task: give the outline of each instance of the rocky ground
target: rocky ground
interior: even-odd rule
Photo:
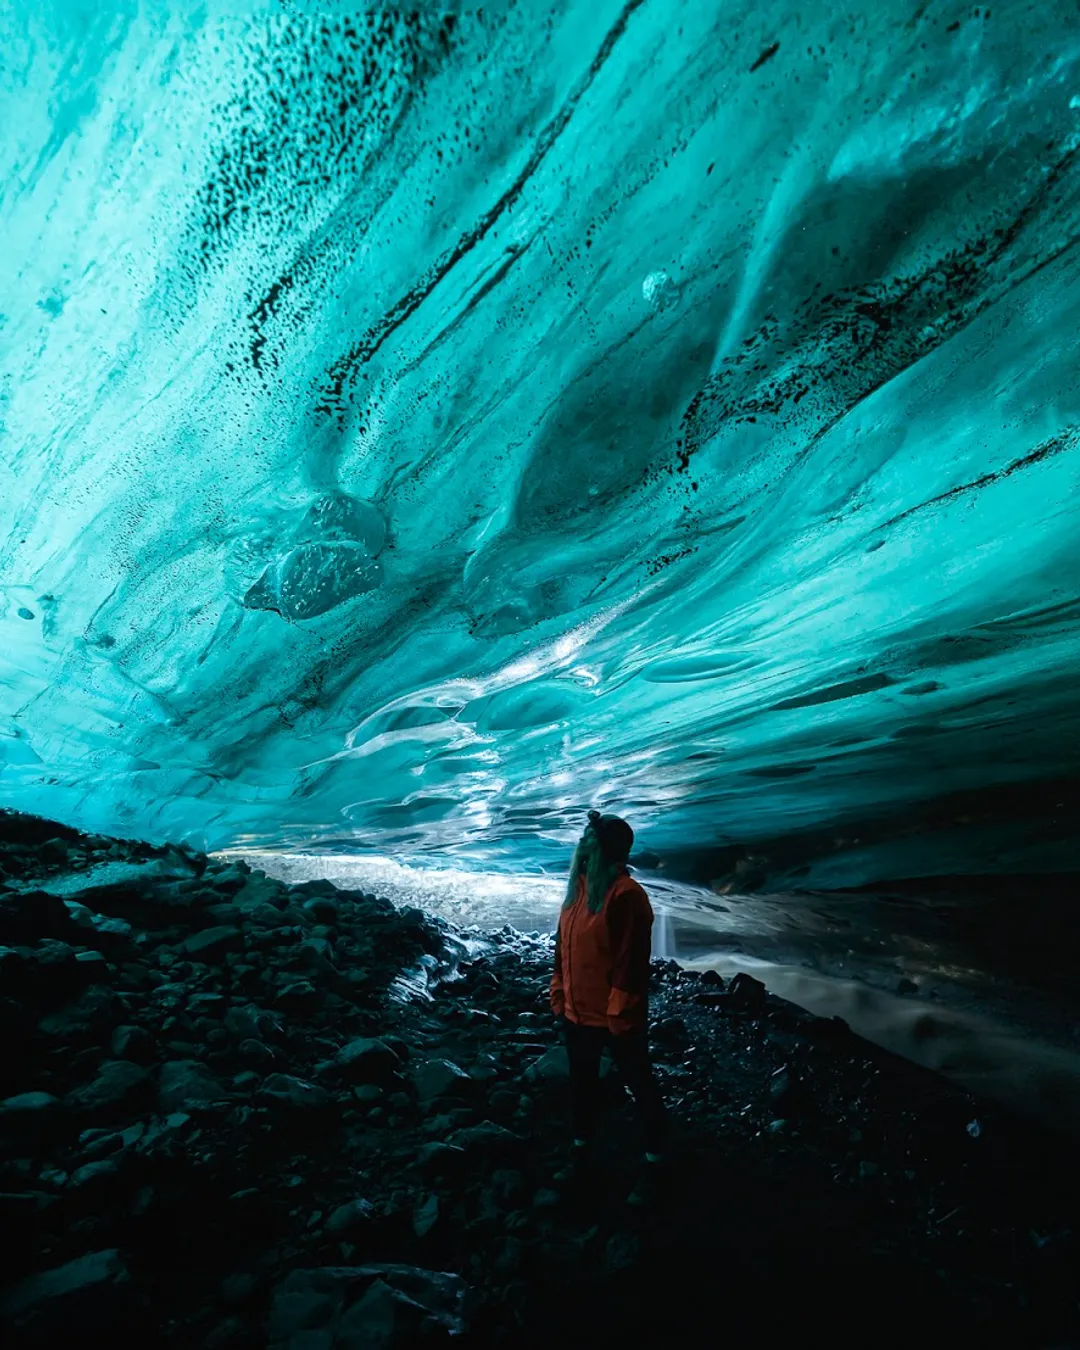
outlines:
[[[757,987],[656,963],[653,1011],[657,1063],[677,1126],[670,1187],[656,1207],[639,1214],[624,1202],[636,1176],[633,1122],[613,1077],[603,1147],[588,1187],[570,1194],[553,1183],[566,1143],[565,1063],[546,1001],[550,939],[513,933],[456,932],[416,912],[321,882],[290,886],[195,853],[80,836],[43,822],[0,815],[0,1208],[4,1263],[0,1313],[7,1346],[127,1342],[168,1347],[374,1350],[415,1345],[709,1344],[747,1330],[763,1341],[827,1332],[838,1344],[976,1343],[1050,1347],[1073,1344],[1079,1328],[1073,1144],[994,1110]]]

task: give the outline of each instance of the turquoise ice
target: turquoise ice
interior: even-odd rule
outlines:
[[[1071,0],[1038,3],[609,3],[497,5],[408,16],[322,4],[44,3],[6,5],[0,28],[0,803],[98,829],[209,846],[358,841],[370,849],[561,857],[587,806],[624,810],[650,847],[700,846],[903,812],[947,792],[1048,779],[1076,769],[1080,606],[1080,34]]]

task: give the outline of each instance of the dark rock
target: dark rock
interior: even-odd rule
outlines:
[[[206,1066],[198,1060],[184,1059],[167,1062],[162,1065],[159,1078],[158,1099],[159,1108],[166,1113],[180,1112],[205,1103],[221,1100],[224,1093],[221,1085]]]
[[[531,1081],[559,1081],[569,1079],[569,1064],[565,1047],[557,1044],[532,1062],[525,1071],[525,1077]]]
[[[93,981],[86,969],[80,967],[75,950],[68,943],[56,940],[43,940],[36,948],[26,969],[29,995],[43,1008],[57,1008]]]
[[[442,1339],[463,1333],[466,1328],[462,1310],[467,1289],[459,1276],[404,1266],[373,1265],[362,1267],[331,1267],[293,1271],[275,1290],[269,1316],[268,1336],[274,1350],[327,1346],[340,1350],[395,1350],[417,1344],[438,1344]]]
[[[109,1303],[115,1312],[129,1305],[130,1277],[118,1249],[108,1249],[87,1254],[58,1267],[30,1276],[17,1285],[0,1302],[0,1313],[10,1327],[26,1328],[29,1324],[39,1336],[51,1327],[67,1341],[72,1327],[71,1318],[93,1312],[99,1317]]]
[[[261,1038],[259,1010],[250,1005],[243,1007],[234,1007],[227,1010],[223,1019],[224,1028],[238,1039],[242,1041],[250,1038],[257,1039]]]
[[[682,1046],[689,1043],[689,1036],[685,1021],[678,1017],[670,1017],[658,1023],[654,1030],[654,1035],[658,1042],[665,1044]]]
[[[85,1158],[96,1158],[106,1156],[137,1144],[147,1131],[143,1122],[137,1122],[131,1126],[119,1131],[102,1130],[98,1129],[84,1131],[79,1140]]]
[[[220,1296],[223,1303],[228,1307],[235,1307],[249,1301],[258,1290],[258,1280],[252,1274],[245,1272],[237,1272],[229,1275],[222,1281],[220,1288]]]
[[[763,1005],[767,993],[766,986],[760,981],[743,972],[739,972],[733,978],[728,990],[729,1002],[742,1008],[756,1008]]]
[[[31,1091],[10,1097],[0,1102],[0,1117],[39,1117],[46,1113],[53,1112],[61,1106],[60,1101],[50,1093],[41,1091]]]
[[[120,1158],[111,1156],[106,1158],[87,1163],[77,1168],[71,1173],[68,1184],[72,1189],[87,1189],[100,1187],[114,1179],[120,1170]]]
[[[613,1274],[624,1271],[636,1264],[641,1254],[641,1242],[633,1233],[617,1232],[611,1236],[606,1245],[604,1253],[604,1266],[606,1271]]]
[[[149,1075],[145,1068],[125,1060],[115,1060],[102,1063],[93,1081],[68,1094],[67,1103],[76,1110],[91,1113],[115,1113],[123,1109],[127,1109],[145,1095],[149,1082]]]
[[[413,1165],[420,1175],[433,1178],[454,1176],[459,1173],[467,1161],[467,1154],[463,1148],[450,1145],[440,1140],[436,1140],[422,1145],[418,1150]]]
[[[400,1062],[397,1053],[381,1040],[360,1038],[347,1043],[338,1053],[333,1063],[342,1076],[354,1084],[385,1083],[395,1072]]]
[[[724,982],[718,971],[711,969],[701,972],[699,983],[721,989],[724,987]]]
[[[118,1059],[123,1059],[142,1064],[148,1063],[154,1056],[154,1040],[144,1028],[134,1025],[122,1025],[114,1030],[110,1044],[111,1053]]]
[[[511,1279],[519,1273],[524,1263],[526,1252],[525,1244],[519,1239],[512,1236],[505,1236],[498,1239],[493,1246],[492,1259],[492,1268],[495,1274],[505,1279]]]
[[[98,1035],[107,1031],[121,1021],[124,1015],[123,1005],[111,989],[97,984],[86,989],[77,999],[61,1008],[42,1017],[38,1025],[41,1035],[60,1041],[67,1041],[92,1034]]]
[[[427,1196],[414,1207],[412,1222],[413,1231],[418,1238],[424,1238],[433,1230],[438,1223],[440,1215],[439,1195],[433,1193]]]
[[[302,1079],[286,1074],[276,1073],[271,1075],[263,1082],[258,1094],[260,1100],[297,1109],[316,1109],[328,1107],[333,1101],[331,1095],[324,1089]]]
[[[7,892],[0,896],[0,942],[12,947],[27,946],[47,938],[78,940],[79,929],[72,919],[65,904],[60,897],[44,891],[28,892]]]
[[[153,1157],[171,1155],[175,1148],[184,1138],[192,1125],[192,1117],[185,1112],[173,1112],[163,1118],[154,1119],[135,1147],[135,1151],[140,1155]]]
[[[325,1225],[327,1233],[336,1236],[346,1236],[371,1225],[376,1217],[374,1207],[366,1200],[358,1198],[336,1207],[328,1217]]]
[[[796,1096],[796,1085],[794,1076],[789,1066],[784,1066],[772,1074],[769,1086],[769,1095],[774,1108],[790,1109],[794,1103]]]
[[[23,1192],[0,1192],[0,1226],[33,1223],[37,1214],[45,1210],[55,1203],[55,1198],[42,1191],[25,1191]]]
[[[88,949],[75,953],[75,962],[79,972],[79,979],[80,983],[88,984],[106,981],[110,978],[111,968],[103,954],[99,951]]]
[[[448,1137],[449,1146],[460,1148],[469,1153],[482,1152],[491,1156],[515,1155],[525,1147],[526,1141],[520,1136],[502,1126],[490,1121],[484,1121],[478,1124],[458,1130]]]
[[[519,1105],[520,1093],[509,1087],[500,1087],[490,1093],[487,1099],[488,1108],[495,1114],[509,1114],[515,1111]]]
[[[199,961],[221,957],[229,952],[243,951],[243,936],[240,929],[231,925],[222,925],[205,929],[190,936],[181,943],[180,950],[188,958]]]
[[[252,1328],[246,1320],[236,1316],[230,1316],[220,1322],[207,1334],[202,1342],[202,1350],[254,1350],[258,1343],[253,1337]]]
[[[898,982],[896,988],[897,993],[903,995],[914,994],[918,992],[919,988],[918,984],[914,981],[906,977],[902,977]]]
[[[472,1081],[469,1075],[453,1062],[443,1059],[433,1059],[422,1062],[415,1067],[412,1075],[418,1099],[423,1104],[429,1104],[448,1096],[460,1095],[472,1088]]]
[[[276,1059],[274,1052],[259,1040],[250,1037],[241,1042],[237,1049],[238,1056],[245,1062],[257,1066],[264,1067],[274,1063]]]
[[[305,901],[302,907],[304,912],[321,923],[337,924],[340,913],[340,906],[335,898],[328,896],[315,896]]]
[[[400,1061],[405,1062],[410,1061],[412,1053],[411,1048],[407,1042],[400,1037],[393,1035],[387,1035],[382,1037],[382,1043],[388,1046],[398,1057]]]
[[[308,980],[293,980],[281,986],[274,998],[274,1005],[283,1011],[297,1015],[311,1014],[322,1001],[322,993]]]
[[[212,1019],[217,1017],[223,1012],[225,1003],[224,997],[218,993],[208,992],[201,992],[191,996],[188,1002],[187,1012],[190,1017],[197,1019]]]

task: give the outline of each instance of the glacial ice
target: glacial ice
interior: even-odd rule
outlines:
[[[889,0],[859,5],[634,0],[397,12],[300,3],[196,6],[45,0],[0,15],[0,202],[5,261],[0,302],[0,804],[119,834],[220,846],[358,845],[380,851],[559,860],[589,805],[625,811],[650,849],[705,848],[905,814],[949,794],[1052,781],[1076,772],[1079,599],[1080,37],[1071,0],[981,6]]]

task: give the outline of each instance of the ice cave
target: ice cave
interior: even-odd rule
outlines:
[[[0,1023],[10,1054],[0,1073],[0,1320],[29,1348],[80,1318],[89,1338],[235,1350],[551,1343],[673,1344],[739,1318],[778,1337],[809,1326],[867,1343],[853,1288],[907,1310],[891,1327],[1045,1347],[1080,1343],[1076,1228],[1060,1169],[1080,1127],[1074,902],[1080,855],[1080,32],[1075,1],[524,0],[402,8],[310,0],[10,0],[0,16]],[[659,1208],[631,1222],[612,1198],[635,1123],[628,1113],[597,1195],[566,1197],[553,1180],[575,1074],[548,1015],[552,935],[574,903],[567,867],[591,810],[632,822],[629,890],[653,897],[651,1034],[656,1078],[686,1147]],[[656,1289],[686,1270],[743,1300],[723,1314]],[[618,1055],[595,1091],[639,1100]]]

